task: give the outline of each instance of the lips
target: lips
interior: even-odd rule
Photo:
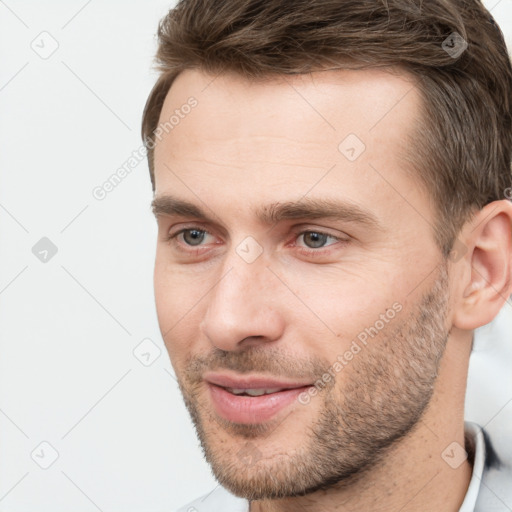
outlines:
[[[237,389],[294,389],[306,386],[312,385],[312,383],[307,381],[289,381],[257,376],[244,376],[236,377],[225,374],[211,373],[211,372],[204,375],[204,380],[212,384],[226,388]]]
[[[273,379],[265,377],[251,376],[235,377],[224,374],[207,373],[204,378],[208,385],[210,398],[217,414],[229,421],[239,423],[261,423],[269,420],[280,411],[294,405],[298,405],[298,396],[313,384],[303,382],[295,382]]]

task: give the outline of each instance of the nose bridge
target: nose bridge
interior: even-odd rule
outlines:
[[[234,350],[242,340],[252,337],[269,340],[275,339],[279,336],[283,326],[281,314],[277,306],[271,278],[272,274],[266,267],[267,261],[261,254],[254,258],[254,247],[242,243],[224,259],[221,276],[210,292],[207,309],[201,325],[203,333],[215,345],[225,350]],[[240,254],[240,247],[245,250]]]
[[[223,277],[213,289],[210,305],[226,318],[239,316],[244,317],[249,316],[254,317],[267,303],[269,289],[267,276],[269,272],[266,268],[265,262],[262,258],[251,263],[245,261],[235,252],[225,263],[223,271]]]

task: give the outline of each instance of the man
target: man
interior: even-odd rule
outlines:
[[[186,404],[207,459],[221,488],[181,509],[191,511],[469,511],[512,510],[512,496],[485,479],[504,465],[480,425],[464,422],[464,397],[474,329],[493,321],[512,292],[512,205],[510,201],[512,144],[512,70],[501,32],[478,0],[321,0],[292,2],[284,0],[184,0],[160,23],[158,58],[161,75],[147,102],[143,121],[159,231],[155,271],[155,295],[160,327]]]

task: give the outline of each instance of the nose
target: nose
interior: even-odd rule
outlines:
[[[223,276],[217,283],[208,295],[208,305],[200,327],[202,332],[217,348],[227,351],[243,350],[246,346],[265,344],[279,339],[282,335],[284,328],[284,319],[279,300],[278,281],[271,271],[267,269],[265,261],[262,257],[252,263],[248,263],[235,254],[223,267]]]

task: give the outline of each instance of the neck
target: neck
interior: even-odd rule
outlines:
[[[272,500],[261,500],[250,502],[250,512],[290,512],[294,511],[315,512],[337,510],[358,510],[386,512],[423,512],[428,509],[440,512],[451,512],[458,511],[463,501],[471,479],[472,467],[467,459],[454,468],[464,457],[464,402],[467,372],[467,359],[463,356],[469,356],[471,341],[453,340],[447,345],[431,402],[425,413],[413,430],[391,447],[386,455],[373,466],[351,480],[308,495]]]

